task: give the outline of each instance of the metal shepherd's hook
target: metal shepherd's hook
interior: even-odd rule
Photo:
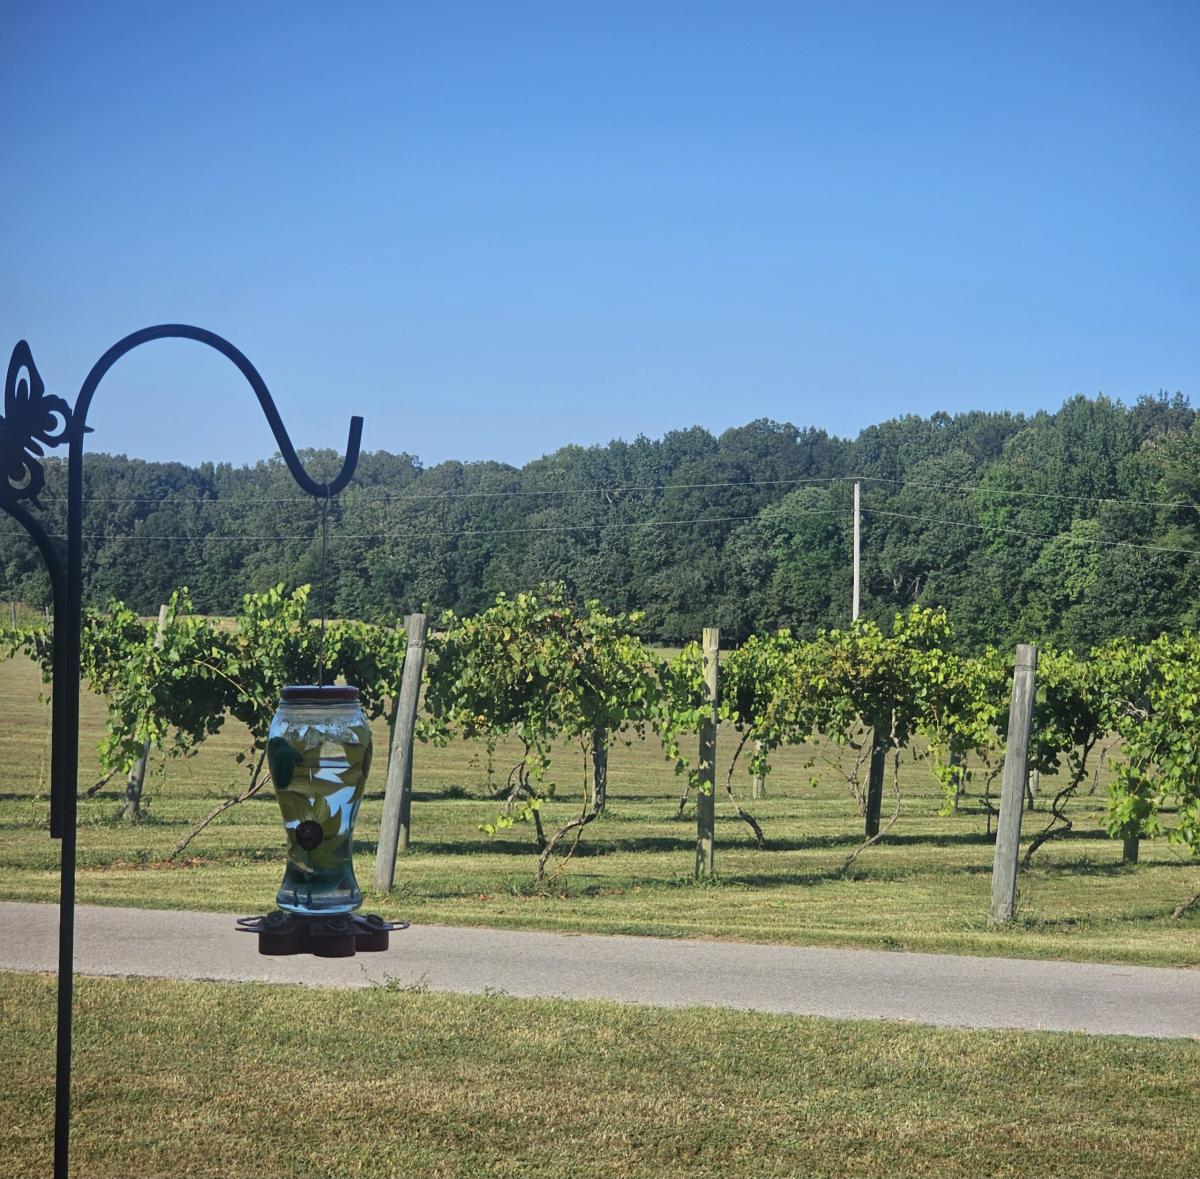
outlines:
[[[190,325],[168,324],[145,328],[118,341],[99,359],[85,378],[73,408],[61,397],[47,394],[27,343],[20,340],[12,353],[5,382],[3,416],[0,420],[0,508],[19,522],[38,547],[50,575],[54,617],[52,657],[51,836],[62,841],[59,938],[54,1173],[56,1179],[68,1176],[76,845],[77,766],[78,757],[82,588],[83,445],[89,406],[102,379],[121,357],[145,343],[168,338],[191,339],[212,348],[230,360],[248,381],[270,426],[282,456],[295,481],[306,493],[327,502],[349,482],[358,462],[363,418],[351,417],[344,462],[336,478],[327,483],[318,483],[305,472],[264,380],[243,353],[217,334]],[[67,539],[65,561],[59,547],[29,509],[40,506],[37,498],[46,481],[42,464],[45,448],[68,445]]]

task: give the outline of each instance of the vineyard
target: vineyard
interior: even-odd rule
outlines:
[[[710,711],[700,644],[660,653],[634,636],[635,619],[572,603],[552,586],[463,618],[444,614],[430,632],[419,723],[413,839],[391,902],[442,920],[479,920],[676,933],[699,927],[728,935],[967,948],[984,917],[979,888],[995,823],[1012,673],[1010,652],[959,653],[944,613],[914,608],[885,632],[870,622],[801,642],[786,633],[754,637],[719,657],[716,889],[690,889],[691,810],[709,789],[696,737]],[[245,908],[273,888],[280,840],[261,743],[281,683],[312,681],[318,670],[359,685],[381,749],[389,746],[407,645],[404,629],[308,618],[306,592],[276,589],[248,597],[233,622],[197,616],[181,590],[157,626],[116,604],[87,618],[84,661],[98,765],[81,812],[81,897],[96,901]],[[1026,816],[1022,888],[1024,922],[991,942],[1013,951],[1163,960],[1153,917],[1175,938],[1168,960],[1191,960],[1197,952],[1189,913],[1200,791],[1193,752],[1200,741],[1200,646],[1187,634],[1141,645],[1119,640],[1087,653],[1041,650],[1030,753],[1031,813]],[[34,764],[4,801],[3,862],[8,897],[49,897],[51,845],[27,851],[46,799]],[[46,665],[49,635],[42,626],[9,629],[5,649]],[[385,771],[380,765],[360,825],[360,858],[374,850]],[[881,931],[881,894],[878,885],[913,915]],[[5,672],[5,694],[37,692],[18,659]],[[153,753],[144,798],[138,766],[148,742]]]

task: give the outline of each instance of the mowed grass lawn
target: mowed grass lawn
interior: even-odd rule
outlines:
[[[1200,889],[1200,865],[1178,845],[1145,841],[1139,866],[1121,866],[1119,845],[1102,831],[1105,787],[1075,803],[1072,835],[1046,845],[1020,880],[1020,919],[1001,932],[986,929],[993,847],[977,793],[956,816],[939,816],[940,794],[925,763],[903,762],[901,816],[883,843],[864,852],[848,874],[839,869],[861,838],[862,823],[832,749],[799,749],[782,752],[768,781],[768,797],[753,804],[771,846],[760,852],[718,791],[717,883],[694,884],[694,822],[675,818],[679,785],[653,737],[611,752],[609,812],[589,828],[573,859],[544,889],[531,888],[535,860],[531,828],[521,825],[492,838],[478,830],[499,808],[489,797],[485,751],[472,745],[418,746],[414,771],[413,848],[399,859],[395,892],[367,899],[369,908],[412,921],[616,933],[1184,965],[1200,963],[1200,913],[1172,921],[1171,909]],[[270,793],[232,809],[197,838],[179,863],[166,860],[175,843],[217,802],[240,789],[247,771],[233,760],[248,735],[232,723],[191,759],[154,762],[147,788],[148,816],[137,824],[116,821],[121,783],[80,805],[79,902],[251,912],[270,909],[282,873],[283,841],[280,814]],[[20,657],[0,666],[0,899],[56,900],[58,845],[47,836],[49,715],[34,666]],[[378,758],[357,828],[356,867],[362,885],[370,884],[384,783],[386,732],[376,727]],[[560,794],[547,810],[552,825],[579,811],[583,759],[578,749],[564,749],[555,767]],[[94,754],[105,720],[98,700],[84,696],[81,783],[99,777]],[[496,752],[494,784],[501,783],[517,752],[508,743]],[[1026,835],[1046,824],[1045,810],[1026,815]],[[734,782],[746,801],[750,784],[740,767]],[[722,733],[722,764],[734,744]],[[1043,807],[1055,783],[1041,782]],[[895,805],[889,783],[884,819]]]
[[[1194,1176],[1200,1173],[1200,1113],[1194,1095],[1200,1050],[1198,1044],[1058,1034],[936,1030],[898,1024],[862,1024],[705,1009],[664,1010],[588,1002],[438,995],[387,989],[339,992],[280,986],[81,979],[78,988],[72,1173],[90,1179],[177,1177],[484,1176],[661,1177],[684,1176]],[[49,1173],[54,982],[39,976],[0,975],[0,1037],[6,1062],[0,1109],[5,1175],[16,1179]]]

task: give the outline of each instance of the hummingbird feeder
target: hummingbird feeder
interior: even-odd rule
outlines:
[[[355,914],[363,899],[352,864],[353,829],[371,763],[373,738],[354,686],[318,684],[285,686],[269,732],[267,758],[287,837],[287,857],[284,877],[276,897],[277,910],[263,917],[239,918],[238,928],[258,935],[260,953],[270,955],[309,953],[323,957],[344,957],[388,948],[390,930],[406,927],[406,923],[391,923],[374,914],[363,916]]]

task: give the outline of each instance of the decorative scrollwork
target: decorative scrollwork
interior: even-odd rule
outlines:
[[[0,420],[0,502],[26,499],[37,506],[37,497],[45,485],[45,474],[41,461],[45,447],[56,447],[69,438],[71,426],[71,410],[64,398],[47,394],[27,343],[21,340],[14,349],[9,364],[4,389],[4,412]],[[61,425],[56,427],[56,418],[61,420]]]

